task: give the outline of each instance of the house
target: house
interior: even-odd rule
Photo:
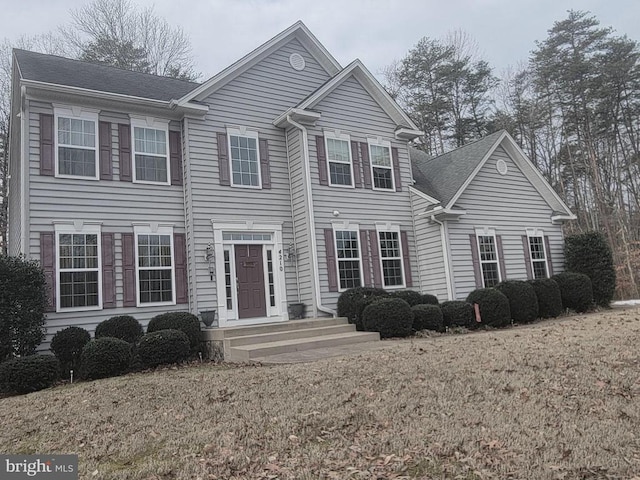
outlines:
[[[562,268],[562,223],[571,213],[504,131],[432,160],[408,147],[421,132],[358,59],[343,68],[300,21],[205,82],[197,84],[20,50],[14,50],[10,145],[9,252],[41,260],[50,286],[50,311],[47,316],[47,336],[70,324],[93,330],[97,323],[111,316],[129,314],[144,322],[159,313],[187,310],[194,313],[217,311],[217,328],[287,322],[289,304],[305,304],[307,317],[333,316],[340,291],[362,285],[435,292],[442,299],[463,297],[476,285],[530,272],[542,275],[539,254],[548,263],[543,274]]]

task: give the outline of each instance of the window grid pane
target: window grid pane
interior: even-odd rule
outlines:
[[[95,150],[90,150],[59,146],[58,149],[58,174],[65,175],[96,177],[96,171]]]
[[[166,138],[166,134],[164,130],[150,129],[148,128],[134,127],[135,145],[135,149],[136,153],[142,153],[166,156],[167,151]]]
[[[172,274],[172,261],[171,240],[169,235],[143,234],[138,235],[138,258],[140,303],[152,303],[169,302],[173,301]]]
[[[60,308],[90,307],[99,305],[98,284],[99,263],[98,256],[98,234],[59,234],[58,239],[60,295]]]
[[[95,122],[91,120],[87,120],[63,117],[58,117],[58,130],[57,134],[58,142],[58,174],[63,175],[91,177],[96,177],[96,156],[95,147],[96,145]]]
[[[386,147],[375,145],[370,145],[371,159],[372,165],[376,166],[391,167],[391,158],[388,147]]]
[[[224,256],[225,278],[226,300],[226,306],[227,310],[232,310],[233,308],[232,286],[230,256],[230,250],[224,250]]]
[[[390,168],[382,167],[373,167],[373,176],[374,184],[375,188],[384,189],[393,189],[392,171]]]
[[[99,305],[98,290],[98,270],[94,271],[74,272],[60,272],[60,308],[86,307],[95,306]]]
[[[166,183],[167,181],[167,161],[166,157],[161,157],[136,154],[135,158],[136,180],[153,182]]]
[[[255,138],[230,135],[230,149],[233,183],[234,185],[253,186],[260,186],[259,175],[259,166],[258,159],[257,142]]]
[[[497,262],[488,262],[482,264],[482,270],[485,288],[492,287],[498,284],[500,280],[499,279],[498,267]]]
[[[480,255],[480,259],[483,278],[485,288],[492,287],[496,285],[500,282],[500,278],[495,239],[494,235],[478,235],[477,238]]]
[[[329,167],[330,181],[330,185],[343,185],[352,186],[350,150],[348,141],[331,138],[326,138],[327,152],[327,158]]]
[[[384,286],[402,286],[403,282],[402,259],[398,232],[379,232],[380,255],[382,259],[382,265]]]
[[[275,290],[274,275],[273,266],[272,251],[267,249],[267,260],[268,282],[269,286],[270,306],[275,308]]]
[[[360,266],[360,262],[358,242],[358,231],[336,231],[335,233],[338,261],[338,269],[340,285],[340,289],[347,289],[361,286]]]
[[[351,177],[351,169],[350,164],[336,163],[329,162],[329,166],[331,183],[333,185],[345,185],[352,186]]]

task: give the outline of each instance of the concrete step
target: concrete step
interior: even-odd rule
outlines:
[[[380,338],[378,332],[348,332],[342,333],[304,338],[292,339],[255,344],[231,347],[225,353],[225,360],[235,362],[247,362],[259,357],[266,357],[270,355],[275,355],[299,351],[303,351],[320,348],[326,348],[359,343],[368,342],[379,341]]]
[[[215,332],[217,339],[227,339],[235,337],[264,334],[269,333],[320,327],[336,325],[343,325],[348,324],[348,320],[343,317],[334,318],[328,317],[326,318],[304,319],[273,323],[235,327],[231,326],[222,328],[209,329],[208,332]]]
[[[230,347],[268,343],[287,340],[298,339],[352,332],[356,331],[355,325],[346,323],[346,324],[307,328],[300,328],[289,330],[264,333],[251,335],[233,336],[226,339]]]

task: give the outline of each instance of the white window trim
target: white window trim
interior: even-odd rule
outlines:
[[[531,249],[530,238],[535,237],[541,238],[544,256],[544,260],[538,259],[537,262],[544,262],[545,268],[545,278],[549,278],[549,269],[548,256],[549,252],[547,252],[546,244],[544,236],[544,231],[540,229],[536,228],[527,228],[526,231],[529,250],[529,260],[531,267],[532,278],[535,278],[535,271],[534,264],[533,253]]]
[[[338,131],[333,131],[325,130],[324,133],[325,150],[327,174],[328,185],[333,187],[344,188],[355,188],[354,170],[351,146],[350,135],[342,133]],[[337,184],[333,184],[331,181],[331,175],[330,164],[333,163],[347,164],[347,162],[329,159],[328,139],[338,140],[347,142],[347,149],[349,158],[351,185]]]
[[[373,190],[389,192],[395,192],[396,189],[395,184],[394,168],[393,163],[393,159],[391,147],[391,142],[380,138],[373,139],[371,138],[366,139],[368,143],[371,180],[372,188]],[[392,188],[380,188],[375,186],[374,169],[373,158],[371,150],[371,146],[375,146],[387,148],[389,153],[389,157],[391,165],[389,167],[379,166],[374,167],[389,169],[391,173],[392,184]]]
[[[136,303],[138,307],[148,307],[168,305],[176,305],[175,257],[173,230],[172,226],[139,225],[134,225],[134,238],[136,283]],[[139,256],[138,239],[138,235],[168,235],[170,239],[171,257],[172,302],[151,302],[141,303],[140,298]]]
[[[391,290],[396,289],[401,289],[406,288],[406,276],[404,266],[404,251],[403,251],[401,234],[399,225],[392,225],[386,224],[382,225],[376,223],[376,231],[378,248],[378,252],[381,277],[383,288]],[[400,257],[387,257],[386,260],[392,260],[399,259],[402,273],[402,285],[397,285],[387,286],[385,283],[382,252],[380,237],[380,232],[397,232]]]
[[[99,111],[76,106],[54,106],[54,151],[55,177],[62,178],[90,180],[100,180],[99,159]],[[95,176],[85,176],[62,174],[59,171],[59,146],[64,146],[72,148],[77,148],[85,150],[92,150],[90,147],[83,147],[71,145],[60,145],[58,130],[60,117],[89,121],[93,121],[95,126],[95,144],[93,150],[95,152]]]
[[[261,166],[259,140],[259,135],[257,131],[249,130],[245,127],[235,128],[227,127],[227,152],[229,167],[230,185],[237,188],[258,189],[262,189]],[[231,136],[245,137],[255,139],[256,143],[257,166],[258,180],[258,185],[249,185],[235,184],[233,180],[233,161],[231,151]]]
[[[130,116],[131,136],[132,174],[132,182],[135,183],[155,185],[171,185],[171,180],[169,142],[169,120],[159,119],[152,117],[144,117]],[[167,182],[159,182],[143,180],[138,180],[136,176],[137,171],[136,166],[136,154],[161,158],[165,158],[167,175]],[[135,128],[151,129],[164,131],[166,143],[166,155],[152,154],[144,152],[137,152],[135,146]]]
[[[336,270],[338,289],[339,292],[343,292],[353,287],[342,288],[340,280],[340,271],[339,267],[340,261],[338,254],[336,232],[339,231],[344,231],[355,232],[358,245],[358,255],[360,286],[364,286],[363,277],[362,252],[362,247],[361,243],[359,226],[360,225],[346,222],[337,224],[335,223],[332,224],[333,230],[333,239],[334,257],[336,261]],[[342,261],[352,261],[355,259],[345,259]]]
[[[56,293],[56,312],[93,311],[102,309],[103,300],[102,295],[102,261],[101,228],[101,224],[90,224],[79,222],[75,222],[72,224],[55,224],[55,251]],[[60,298],[60,274],[63,270],[60,267],[60,247],[59,236],[62,234],[97,234],[98,278],[98,305],[86,307],[72,307],[62,308]],[[92,271],[96,269],[64,269],[65,272],[72,271]]]
[[[475,232],[476,237],[477,251],[478,259],[480,267],[480,276],[481,274],[483,288],[487,288],[485,282],[482,266],[484,264],[492,263],[496,263],[498,275],[498,282],[502,282],[503,278],[503,272],[501,271],[499,254],[496,234],[495,229],[485,228],[480,229],[476,229]],[[480,249],[480,245],[479,236],[493,236],[496,259],[495,261],[483,261]]]

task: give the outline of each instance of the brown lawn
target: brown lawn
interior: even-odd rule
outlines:
[[[208,364],[64,386],[47,391],[0,400],[0,451],[7,453],[78,453],[81,479],[218,479],[261,478],[284,479],[409,478],[630,479],[640,470],[640,372],[639,368],[640,308],[629,308],[588,315],[576,316],[503,330],[389,342],[389,347],[347,358],[334,358],[310,364],[267,366],[219,366]]]

